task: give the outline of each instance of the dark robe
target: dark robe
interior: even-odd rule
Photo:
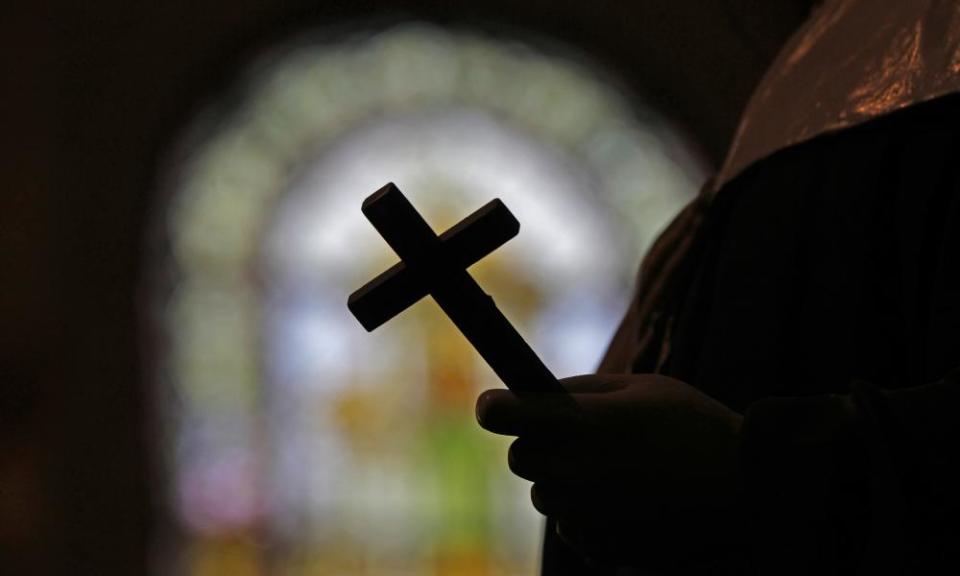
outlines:
[[[767,574],[927,573],[943,561],[960,574],[960,478],[955,470],[960,468],[960,325],[960,96],[951,94],[836,133],[825,134],[759,161],[726,185],[711,201],[700,198],[678,218],[644,266],[649,277],[663,276],[671,254],[683,252],[682,264],[673,266],[651,319],[641,324],[634,318],[644,299],[636,301],[605,362],[608,371],[628,357],[632,372],[660,372],[678,378],[745,414],[743,455],[745,486],[742,563],[735,568]],[[545,573],[577,573],[559,544],[549,533],[544,562]],[[651,337],[660,345],[629,345]],[[678,250],[677,241],[692,244]],[[555,568],[563,557],[564,571]]]
[[[785,46],[751,99],[723,168],[659,238],[644,261],[635,298],[602,363],[599,372],[663,373],[688,383],[745,415],[742,431],[742,523],[700,538],[697,545],[711,549],[707,564],[680,570],[697,574],[901,574],[960,573],[960,353],[960,8],[953,0],[828,0]],[[618,570],[589,568],[557,538],[548,521],[543,558],[543,574],[647,574],[643,544],[638,542],[635,567]]]

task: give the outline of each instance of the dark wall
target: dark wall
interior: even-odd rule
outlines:
[[[295,0],[125,2],[109,0],[95,2],[18,3],[2,26],[3,193],[0,197],[0,510],[0,561],[17,573],[132,574],[143,572],[152,508],[150,435],[138,341],[137,294],[142,228],[149,219],[150,193],[156,158],[198,101],[216,92],[251,52],[288,32],[350,19],[420,17],[446,22],[515,27],[558,38],[583,49],[618,72],[689,128],[715,162],[721,157],[749,91],[783,39],[802,17],[802,2],[658,0],[576,2],[496,0],[310,2]]]

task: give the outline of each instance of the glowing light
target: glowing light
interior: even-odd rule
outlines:
[[[522,223],[521,235],[472,270],[560,375],[591,370],[623,309],[636,262],[656,230],[697,188],[703,171],[664,121],[649,111],[639,123],[625,99],[582,67],[522,45],[413,24],[332,45],[302,41],[261,58],[246,77],[230,111],[210,110],[189,133],[193,148],[185,163],[175,167],[168,225],[173,283],[157,300],[167,319],[169,347],[162,381],[173,387],[165,410],[173,444],[169,466],[176,476],[171,504],[187,542],[187,567],[198,573],[261,573],[268,564],[260,537],[271,542],[271,569],[335,574],[521,574],[535,570],[539,519],[527,502],[528,488],[502,466],[506,443],[476,428],[471,403],[478,390],[498,385],[492,373],[428,301],[418,304],[372,335],[364,332],[345,310],[346,294],[395,260],[358,211],[362,198],[389,180],[396,182],[440,230],[496,196],[504,200]]]

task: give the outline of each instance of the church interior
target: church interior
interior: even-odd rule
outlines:
[[[390,180],[406,192],[439,232],[499,196],[522,222],[519,236],[470,270],[558,375],[593,371],[626,305],[640,258],[659,230],[697,191],[721,160],[751,90],[785,38],[805,16],[805,2],[653,0],[589,3],[496,0],[216,1],[137,3],[106,0],[96,3],[19,3],[4,22],[4,191],[0,198],[0,559],[15,574],[346,574],[507,575],[535,573],[542,519],[527,503],[529,487],[502,466],[506,445],[475,427],[473,398],[498,380],[428,300],[368,335],[346,310],[347,294],[397,260],[359,213],[362,198]]]

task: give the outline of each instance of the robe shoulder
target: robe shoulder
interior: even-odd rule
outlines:
[[[951,0],[826,0],[785,45],[754,92],[745,110],[725,161],[715,182],[718,189],[754,163],[776,152],[827,133],[840,131],[887,115],[902,109],[960,91],[960,5]]]
[[[716,194],[706,221],[696,274],[685,292],[672,335],[671,373],[738,409],[766,396],[843,392],[854,379],[873,382],[886,389],[934,382],[960,363],[960,249],[960,96],[955,93],[780,151],[750,167]]]

